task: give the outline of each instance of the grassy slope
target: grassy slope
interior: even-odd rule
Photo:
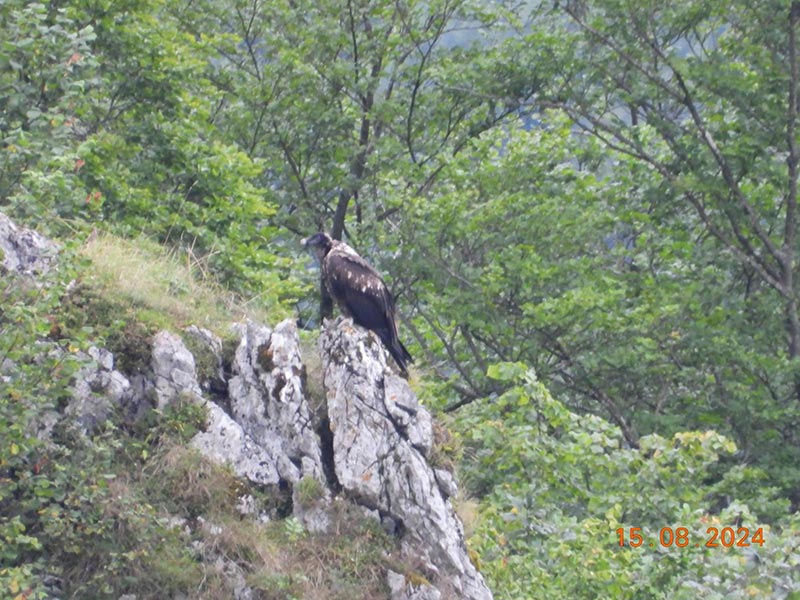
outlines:
[[[23,515],[28,533],[39,537],[42,546],[26,556],[16,556],[23,569],[6,573],[13,584],[27,568],[57,575],[64,598],[115,598],[124,593],[135,593],[138,598],[232,598],[231,580],[226,571],[237,570],[259,598],[353,599],[386,597],[385,574],[394,545],[376,525],[347,503],[338,504],[334,535],[309,535],[294,519],[281,519],[287,499],[278,490],[260,489],[236,478],[228,469],[215,466],[183,445],[204,421],[196,406],[178,406],[164,414],[153,412],[140,423],[111,422],[88,442],[65,438],[58,440],[59,468],[37,474],[50,479],[58,502],[36,503],[37,488],[30,486],[30,505],[40,507]],[[273,324],[281,310],[268,311],[272,317],[225,292],[207,278],[202,264],[187,256],[179,256],[145,240],[128,241],[102,234],[92,236],[79,253],[89,261],[54,321],[64,336],[87,328],[115,353],[118,368],[130,374],[149,362],[149,337],[161,327],[177,331],[190,324],[198,324],[226,337],[233,321],[249,318]],[[263,517],[242,515],[236,505],[244,495]]]

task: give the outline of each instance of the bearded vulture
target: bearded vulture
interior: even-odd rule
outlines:
[[[395,310],[394,301],[386,285],[376,270],[345,243],[334,239],[325,233],[320,232],[302,241],[304,247],[311,248],[321,266],[322,278],[328,291],[344,315],[352,318],[355,323],[375,333],[395,360],[403,375],[407,375],[407,363],[414,361],[399,339],[395,319]]]

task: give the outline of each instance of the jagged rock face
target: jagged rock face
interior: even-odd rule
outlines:
[[[352,325],[352,321],[340,318],[324,328],[320,342],[323,358],[324,376],[336,474],[343,491],[361,504],[378,511],[383,518],[395,522],[408,556],[420,556],[444,587],[453,588],[457,598],[484,600],[492,597],[481,576],[469,560],[462,527],[447,497],[452,491],[452,480],[442,489],[435,473],[426,460],[432,437],[430,416],[419,404],[406,382],[388,369],[380,342],[369,333]],[[433,597],[429,591],[412,590],[410,584],[405,592],[393,592],[393,597]]]
[[[237,423],[216,404],[207,402],[208,417],[206,430],[195,435],[189,444],[209,459],[218,464],[228,464],[238,476],[243,477],[255,483],[267,485],[277,485],[280,479],[272,456],[251,437],[244,432],[241,426]]]
[[[279,440],[286,464],[278,465],[281,476],[292,483],[309,472],[323,480],[320,441],[314,429],[310,410],[306,401],[303,386],[304,369],[299,348],[299,340],[295,324],[288,320],[278,325],[273,332],[267,327],[251,323],[248,324],[234,358],[233,369],[234,376],[229,383],[231,409],[234,417],[250,435],[261,441]],[[308,464],[303,466],[304,458]]]
[[[0,212],[0,263],[6,270],[20,274],[33,275],[42,274],[48,271],[57,254],[57,245],[33,230],[19,228],[5,215]]]
[[[250,436],[220,407],[202,397],[197,377],[194,358],[178,335],[165,331],[157,333],[153,341],[151,364],[158,407],[162,409],[181,399],[198,403],[206,407],[208,414],[206,430],[195,435],[190,444],[213,462],[230,465],[236,474],[258,484],[278,484],[279,479],[272,456],[267,452]]]
[[[265,462],[274,468],[274,479],[271,483],[288,484],[292,490],[294,515],[312,531],[325,530],[329,524],[325,508],[331,499],[322,464],[321,442],[314,425],[304,391],[304,368],[300,353],[298,332],[294,323],[288,320],[279,324],[274,330],[251,322],[241,328],[241,341],[236,351],[232,367],[233,376],[228,383],[228,394],[232,418],[263,451],[267,458]],[[319,489],[319,497],[312,502],[307,498],[300,498],[297,484],[304,478],[314,479],[318,483],[305,489]]]
[[[202,401],[202,393],[197,378],[195,361],[193,356],[178,335],[167,331],[161,331],[155,335],[153,342],[151,366],[153,370],[157,408],[162,409],[171,404],[177,399],[182,397],[191,400]]]
[[[274,331],[252,323],[241,327],[242,339],[236,353],[233,366],[234,375],[228,383],[232,416],[216,403],[204,399],[197,377],[195,361],[180,336],[166,331],[159,332],[153,340],[152,365],[158,408],[164,408],[179,399],[200,403],[206,407],[208,414],[206,430],[195,435],[190,444],[208,458],[219,464],[228,464],[236,474],[258,484],[278,486],[282,483],[296,484],[304,475],[318,478],[321,483],[319,490],[327,490],[322,473],[319,440],[312,427],[302,387],[302,365],[296,328],[287,320]],[[294,502],[294,515],[313,530],[324,528],[328,522],[322,511],[323,503],[311,510],[304,503]],[[215,354],[221,347],[220,339],[206,331],[200,336]],[[189,335],[197,336],[198,331],[188,331]]]
[[[387,581],[390,591],[390,600],[441,600],[441,593],[431,585],[425,584],[418,586],[410,585],[405,576],[390,570],[387,574]]]
[[[73,386],[73,398],[63,412],[85,432],[90,432],[118,409],[133,420],[154,406],[163,409],[179,401],[195,402],[208,409],[207,427],[189,442],[213,462],[230,465],[236,474],[257,484],[292,489],[292,513],[312,531],[325,531],[330,525],[331,496],[339,494],[357,503],[398,536],[405,556],[423,567],[432,584],[409,581],[404,575],[390,571],[386,576],[391,600],[491,599],[492,595],[467,556],[462,527],[448,499],[457,489],[449,472],[431,468],[426,459],[432,444],[431,415],[421,407],[406,381],[387,368],[383,347],[376,337],[342,318],[325,326],[320,339],[328,414],[315,419],[309,406],[305,388],[305,373],[295,324],[287,320],[273,329],[251,323],[238,327],[239,342],[227,382],[221,359],[221,341],[208,331],[191,328],[186,333],[206,346],[214,360],[207,381],[199,383],[195,358],[178,335],[161,331],[153,340],[150,370],[129,379],[114,369],[114,356],[101,348],[91,348]],[[20,229],[0,213],[0,270],[34,276],[48,270],[56,254],[56,245],[33,231]],[[64,414],[45,415],[44,436]],[[242,583],[235,596],[250,598],[250,589]],[[208,392],[216,393],[221,404],[209,400]],[[1,378],[9,365],[0,365]]]
[[[290,321],[283,321],[273,332],[267,327],[251,323],[247,325],[233,362],[233,376],[228,384],[231,409],[234,418],[248,434],[272,451],[280,477],[293,484],[308,474],[324,482],[319,438],[314,429],[309,408],[303,391],[303,369],[296,326]]]
[[[207,362],[211,363],[206,366],[205,372],[201,369],[197,369],[198,381],[203,391],[221,396],[227,393],[227,386],[226,375],[222,357],[223,347],[221,339],[210,331],[206,329],[191,325],[184,330],[186,334],[204,348],[207,356]],[[197,357],[194,362],[198,362]]]

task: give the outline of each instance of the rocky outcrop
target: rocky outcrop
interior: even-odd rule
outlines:
[[[353,326],[352,321],[340,318],[324,328],[320,341],[324,365],[324,377],[330,426],[333,433],[333,455],[336,475],[344,493],[363,505],[378,512],[400,538],[405,554],[422,560],[424,569],[433,575],[434,583],[441,582],[444,589],[451,589],[458,599],[487,599],[492,597],[481,576],[469,560],[462,527],[448,498],[454,484],[450,478],[442,485],[426,459],[432,443],[431,417],[421,406],[406,381],[387,368],[383,348],[372,334]],[[408,591],[396,591],[396,597],[434,597],[408,584],[405,588],[394,578],[392,589]]]
[[[233,376],[228,383],[229,414],[219,405],[203,397],[194,359],[180,336],[163,331],[154,338],[152,366],[158,407],[162,409],[179,400],[189,401],[201,404],[207,409],[208,416],[205,430],[195,435],[190,444],[212,461],[229,465],[236,474],[258,484],[291,489],[293,493],[293,514],[311,530],[324,530],[328,522],[324,509],[329,499],[322,468],[320,440],[313,428],[310,412],[303,392],[303,367],[300,357],[297,329],[291,321],[285,321],[274,330],[252,323],[238,327],[242,337],[233,361]],[[306,476],[319,481],[320,497],[313,503],[297,498],[297,483]],[[207,343],[212,353],[221,348],[221,341],[206,330],[198,337],[198,329],[187,333]]]
[[[89,433],[116,412],[129,422],[155,408],[162,411],[186,401],[206,408],[206,428],[191,439],[190,444],[211,461],[228,465],[239,476],[290,499],[287,509],[310,531],[328,531],[338,503],[353,502],[396,537],[403,562],[415,576],[388,570],[386,582],[390,600],[490,599],[492,595],[467,555],[463,530],[449,499],[457,490],[451,473],[431,467],[427,459],[433,442],[431,415],[421,406],[406,381],[388,367],[384,350],[377,337],[342,318],[326,323],[320,338],[325,396],[312,411],[297,329],[293,321],[284,321],[273,329],[253,322],[234,327],[239,343],[232,358],[222,361],[223,343],[212,333],[192,326],[181,334],[163,331],[153,337],[150,364],[129,379],[115,368],[113,354],[101,348],[90,349],[75,380],[72,398],[60,414],[48,415],[47,432],[65,415],[82,431]],[[0,260],[5,271],[33,276],[48,270],[57,247],[38,234],[17,227],[0,214]],[[240,598],[249,598],[249,588],[243,585]]]
[[[330,498],[323,468],[321,442],[314,425],[304,389],[305,371],[300,354],[298,333],[294,322],[286,320],[272,330],[264,326],[250,323],[243,327],[241,342],[236,350],[228,392],[232,416],[269,456],[278,476],[279,484],[292,489],[293,514],[312,531],[325,530],[328,520],[324,509]],[[300,486],[296,485],[305,478],[317,482],[305,485],[303,489],[319,490],[318,498],[300,498]]]
[[[295,483],[307,474],[323,481],[320,440],[314,429],[309,408],[304,393],[304,367],[300,356],[298,335],[294,322],[284,321],[273,331],[264,326],[250,323],[246,326],[233,363],[233,376],[229,383],[230,406],[234,419],[241,424],[244,430],[265,445],[270,445],[280,477],[290,483]]]
[[[57,245],[35,231],[18,227],[5,215],[0,212],[0,264],[6,270],[13,273],[29,275],[35,275],[45,273],[49,269],[57,254]]]
[[[76,377],[72,400],[66,408],[65,412],[73,417],[80,428],[86,432],[92,431],[110,416],[116,408],[125,404],[131,393],[131,385],[127,378],[114,368],[114,356],[105,349],[92,347],[83,358],[85,364]]]
[[[207,411],[207,422],[205,431],[196,434],[190,444],[211,460],[219,464],[227,464],[238,475],[258,484],[277,485],[280,480],[272,456],[217,404],[208,401],[203,397],[198,379],[194,357],[186,347],[181,337],[169,332],[163,331],[154,336],[151,362],[157,407],[163,409],[179,401],[188,401],[203,405]],[[220,340],[208,339],[215,345]]]

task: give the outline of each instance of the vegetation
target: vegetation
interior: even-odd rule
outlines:
[[[0,211],[63,241],[62,260],[47,286],[30,286],[0,277],[0,585],[11,598],[44,597],[47,577],[60,579],[71,597],[113,597],[132,589],[143,598],[159,586],[204,597],[228,597],[220,573],[203,572],[180,529],[167,525],[168,516],[216,518],[224,533],[207,534],[267,597],[307,597],[331,582],[302,562],[277,564],[264,558],[285,554],[284,540],[334,562],[344,551],[337,540],[314,541],[290,522],[264,526],[263,537],[237,527],[228,503],[240,482],[206,465],[202,481],[184,482],[187,456],[179,440],[198,423],[191,411],[149,416],[150,433],[118,419],[86,438],[63,426],[45,441],[49,413],[64,406],[88,345],[105,344],[126,372],[137,371],[153,331],[195,323],[225,334],[228,322],[246,315],[271,322],[292,314],[311,330],[331,307],[317,308],[318,288],[297,241],[321,225],[346,238],[388,276],[417,365],[412,382],[430,408],[448,413],[436,461],[458,468],[475,523],[471,546],[497,597],[630,597],[800,597],[797,565],[800,498],[800,318],[798,314],[798,2],[789,0],[646,2],[627,0],[484,2],[479,0],[167,1],[162,0],[7,2],[0,6]],[[763,545],[705,547],[708,527],[763,530]],[[363,566],[363,586],[342,566],[343,596],[377,589],[373,556]],[[661,548],[659,533],[686,527],[691,544]],[[618,529],[640,528],[645,545],[619,547]],[[370,539],[365,556],[383,544],[377,533],[355,528],[352,539]],[[144,481],[155,470],[164,475],[155,489]]]
[[[466,432],[464,442],[471,456],[465,463],[465,476],[472,489],[483,497],[478,527],[472,542],[499,598],[530,598],[532,589],[549,598],[710,598],[797,597],[800,587],[796,574],[798,565],[797,514],[784,520],[781,528],[768,525],[786,512],[787,500],[755,469],[740,466],[719,468],[737,450],[734,443],[714,431],[680,432],[668,439],[655,433],[642,438],[640,449],[626,445],[620,429],[595,416],[577,415],[553,398],[535,376],[520,365],[504,364],[491,371],[494,376],[515,384],[494,403],[470,407],[465,418]]]

